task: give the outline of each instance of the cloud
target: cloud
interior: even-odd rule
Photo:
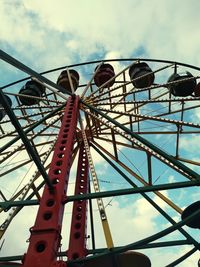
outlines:
[[[192,138],[182,137],[180,140],[180,147],[186,151],[192,153],[198,152],[200,148],[200,136],[198,135],[193,135]]]
[[[186,1],[174,1],[152,0],[149,6],[145,0],[127,0],[123,2],[118,0],[110,0],[94,1],[90,0],[80,1],[61,0],[53,1],[45,0],[41,1],[24,0],[20,1],[14,0],[0,1],[0,10],[1,22],[0,26],[1,36],[1,48],[38,71],[41,71],[56,67],[89,60],[117,58],[141,57],[167,59],[200,65],[199,31],[198,26],[200,22],[199,14],[200,2],[196,0]],[[106,208],[116,244],[126,244],[150,235],[159,231],[161,227],[166,227],[165,223],[160,223],[158,214],[144,199],[133,197],[128,198],[124,196],[112,200],[111,205]],[[2,251],[3,255],[16,253],[23,254],[26,250],[27,245],[25,241],[29,236],[28,228],[33,225],[36,212],[36,208],[28,208],[16,217],[6,237],[6,242]],[[174,251],[154,250],[147,252],[152,260],[154,267],[161,267],[160,263],[174,259],[185,253],[186,249],[182,249],[178,252]],[[181,137],[180,148],[187,154],[199,152],[199,137],[195,134],[192,139]],[[25,74],[14,69],[3,63],[0,68],[1,76],[1,85],[18,77],[24,77]],[[93,157],[97,167],[97,172],[100,177],[113,178],[114,174],[107,174],[110,170],[98,154],[93,153]],[[105,245],[99,220],[98,212],[95,213],[96,229],[99,239],[96,243],[100,246]],[[197,255],[187,260],[182,266],[192,266],[197,263]],[[86,68],[80,73],[84,75],[83,81],[87,81],[92,72],[90,68]],[[67,226],[63,228],[63,237],[69,228],[70,206],[66,211]],[[178,190],[177,198],[181,203],[184,195],[186,196],[185,190]],[[101,141],[102,146],[107,148],[109,152],[113,151],[112,145]],[[3,182],[11,189],[15,180],[10,179]],[[163,209],[167,209],[166,203],[153,197]],[[123,63],[114,63],[116,72],[123,68]],[[72,182],[74,181],[76,166],[75,163],[71,171]],[[176,176],[169,173],[168,178],[170,182],[176,181]],[[47,76],[56,81],[58,73]],[[15,172],[19,179],[25,170]],[[198,192],[191,196],[194,201],[198,196]],[[69,194],[73,194],[73,184],[69,189]],[[136,158],[141,165],[139,154],[138,152]],[[17,91],[17,86],[9,89]],[[196,111],[196,119],[199,119],[199,115]],[[63,243],[67,246],[67,237]],[[161,171],[156,169],[155,173],[157,174]],[[172,144],[167,143],[170,149]],[[21,229],[22,233],[15,231]],[[23,239],[23,244],[18,242]],[[122,117],[121,122],[125,122]]]
[[[181,7],[178,2],[168,1],[161,1],[155,0],[151,2],[151,6],[146,9],[146,1],[133,1],[127,0],[122,6],[120,1],[95,1],[88,0],[83,3],[79,1],[65,1],[61,0],[58,2],[53,1],[50,5],[47,0],[41,5],[40,1],[24,1],[25,7],[38,15],[43,25],[47,25],[52,29],[62,32],[69,32],[84,42],[82,43],[83,47],[87,44],[93,47],[97,44],[103,45],[107,51],[111,48],[122,51],[127,55],[143,44],[147,52],[163,56],[157,48],[162,46],[162,52],[173,52],[173,56],[177,54],[181,56],[189,55],[191,52],[188,47],[198,48],[197,41],[199,35],[197,31],[197,21],[191,20],[193,16],[198,15],[197,12],[199,5],[198,1],[192,1],[193,4],[183,1]],[[169,18],[176,11],[176,16]]]
[[[197,27],[199,19],[197,11],[200,5],[198,1],[194,0],[192,2],[182,1],[181,6],[179,2],[152,0],[150,6],[146,7],[146,1],[134,1],[126,0],[122,8],[121,1],[95,1],[88,0],[83,2],[77,1],[50,1],[44,0],[42,6],[39,0],[33,1],[27,0],[22,2],[13,1],[11,6],[9,1],[5,2],[1,2],[1,15],[3,23],[1,26],[1,40],[7,42],[10,46],[17,51],[22,59],[26,56],[32,59],[33,54],[38,55],[40,59],[36,66],[38,67],[44,64],[51,66],[60,63],[65,64],[72,60],[71,54],[85,60],[92,54],[97,53],[97,58],[100,51],[112,52],[116,51],[124,57],[130,56],[136,56],[136,51],[142,51],[143,55],[150,57],[166,58],[174,60],[181,60],[197,64],[200,62],[196,56],[199,52],[199,48],[198,44],[199,34]]]
[[[114,245],[119,246],[135,242],[142,239],[152,235],[172,225],[165,220],[161,222],[163,223],[158,223],[160,219],[160,215],[147,201],[142,198],[138,198],[132,197],[127,197],[128,205],[124,206],[121,205],[121,198],[116,197],[111,201],[111,205],[106,207],[107,216],[109,220],[109,224],[113,238]],[[184,246],[180,248],[174,246],[173,249],[168,248],[148,249],[141,251],[145,254],[151,259],[152,266],[156,267],[165,266],[178,258],[191,249],[191,246],[186,247]],[[94,221],[95,219],[95,232],[98,233],[96,238],[96,247],[105,247],[105,242],[104,235],[102,231],[102,228],[98,213],[96,211]],[[183,237],[178,231],[166,236],[162,241],[166,241],[177,240],[183,239]],[[183,267],[190,266],[187,264],[193,263],[197,263],[198,259],[198,253],[197,253],[183,263]],[[168,205],[162,201],[158,199],[158,197],[151,198],[158,203],[164,210]],[[179,221],[181,217],[176,217],[174,221]],[[98,209],[97,208],[94,200],[94,210]],[[88,245],[91,245],[91,241],[88,239]],[[161,263],[161,258],[162,260],[162,266]]]

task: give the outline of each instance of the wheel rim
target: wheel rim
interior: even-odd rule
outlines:
[[[157,192],[156,187],[165,184],[167,190],[185,188],[185,192],[190,192],[190,188],[198,185],[198,173],[191,168],[199,168],[199,162],[180,156],[187,154],[180,142],[187,142],[185,135],[195,137],[199,134],[199,124],[187,119],[191,117],[192,112],[199,109],[198,101],[199,97],[176,98],[170,95],[166,87],[167,75],[180,68],[189,68],[197,75],[198,68],[194,66],[166,61],[146,60],[152,67],[157,75],[157,82],[149,88],[139,89],[134,89],[127,74],[128,70],[127,66],[132,64],[133,60],[126,60],[122,61],[116,60],[107,61],[122,69],[117,72],[118,76],[114,85],[109,90],[104,88],[102,92],[93,86],[93,93],[88,89],[87,93],[82,97],[81,116],[91,125],[86,128],[86,133],[87,139],[92,149],[98,151],[98,154],[110,158],[107,164],[115,163],[118,167],[127,177],[131,175],[137,186],[145,186],[144,192]],[[46,168],[49,162],[47,152],[50,156],[53,148],[60,125],[62,116],[62,106],[65,101],[49,91],[43,97],[42,104],[29,107],[20,107],[15,96],[14,106],[12,108],[23,126],[25,130],[41,119],[41,122],[37,129],[38,133],[34,132],[36,129],[31,129],[27,134],[29,138],[33,138],[37,151],[43,147],[39,154],[41,159],[43,156],[43,164]],[[20,145],[16,141],[1,152],[2,158],[2,162],[6,163],[2,176],[6,179],[18,170],[25,168],[24,175],[30,167],[30,160],[26,157],[25,163],[19,162],[15,162],[16,153],[22,154],[25,150],[24,146]],[[123,130],[118,128],[113,122],[118,122],[149,141],[153,142],[156,146],[170,154],[176,160],[190,164],[188,168],[183,170],[179,164],[177,166],[168,161],[152,149],[145,146],[141,142],[139,143],[128,133],[124,134]],[[0,123],[2,135],[8,146],[13,138],[17,138],[17,134],[13,128],[10,132],[4,130],[11,124],[7,116]],[[181,210],[176,201],[172,202],[163,194],[158,192],[157,197],[161,197],[169,206],[172,210],[168,219],[173,217],[174,214],[180,214]],[[73,65],[83,74],[86,69],[89,74],[100,61],[94,63],[90,62],[82,64]],[[117,189],[124,187],[126,188],[117,194],[121,195],[128,194],[128,182],[123,182],[118,178],[116,184]],[[177,184],[164,181],[163,176],[168,171],[168,176],[173,175],[171,179],[177,181]],[[108,184],[115,185],[115,181],[108,179],[100,179],[102,185]],[[188,237],[190,232],[187,229],[186,234],[188,243],[192,243],[197,247],[193,237]],[[77,130],[76,142],[78,147],[81,137],[80,125]],[[4,86],[4,91],[8,96],[12,95],[11,91],[12,86]],[[22,180],[19,182],[26,184],[20,197],[27,196],[27,184]],[[80,84],[78,94],[82,94],[86,84]],[[19,181],[16,181],[15,188],[16,189],[15,196],[23,187],[18,187]],[[39,180],[35,183],[40,186],[39,179],[41,178],[34,178],[40,175],[36,173],[28,187],[35,179]],[[46,119],[43,118],[53,110],[55,110],[55,114]],[[102,119],[102,113],[108,114],[111,120]],[[141,162],[144,162],[146,156],[146,162],[142,164],[143,171],[140,170]],[[130,157],[131,153],[137,160],[133,161]],[[166,141],[162,142],[162,136],[167,136]],[[110,191],[108,187],[105,186],[104,191]],[[113,171],[110,171],[110,177],[114,176]],[[37,196],[37,189],[32,195]],[[122,99],[119,105],[116,100]],[[98,160],[96,167],[99,172]],[[13,165],[8,165],[10,159]],[[112,197],[112,191],[107,196]],[[91,113],[91,106],[95,108]],[[35,108],[37,113],[32,113]],[[171,198],[176,199],[175,194]],[[13,215],[16,211],[13,207]],[[131,105],[133,110],[129,111]],[[160,65],[156,69],[156,64]],[[178,104],[182,107],[178,109]],[[132,93],[128,94],[129,89]],[[60,110],[56,111],[59,106]],[[164,211],[163,215],[167,216]],[[105,144],[109,144],[106,148]],[[20,146],[16,149],[16,145]],[[3,188],[6,184],[2,184]],[[113,197],[118,198],[114,194]],[[42,143],[42,138],[45,139]],[[163,95],[162,100],[160,96]],[[191,182],[186,184],[187,181]],[[101,113],[95,113],[97,111]]]

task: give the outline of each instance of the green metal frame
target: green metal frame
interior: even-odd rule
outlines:
[[[133,132],[129,129],[115,120],[110,117],[106,114],[102,112],[98,109],[91,105],[87,103],[82,100],[80,100],[83,104],[91,110],[102,116],[104,118],[115,125],[128,134],[132,137],[136,139],[140,142],[154,151],[163,157],[188,174],[199,181],[200,181],[200,175],[188,167],[177,160],[173,157],[156,146],[141,136]]]
[[[36,151],[32,146],[30,143],[30,142],[22,128],[19,122],[11,108],[2,90],[0,90],[0,101],[2,104],[4,108],[12,123],[17,131],[25,146],[28,153],[35,163],[42,176],[50,189],[53,190],[53,186],[47,174],[45,169],[40,160],[39,156]]]
[[[101,198],[105,197],[139,193],[161,213],[172,225],[166,229],[149,237],[122,247],[111,249],[113,250],[97,249],[89,250],[88,253],[99,253],[99,255],[90,256],[86,259],[73,261],[72,262],[78,262],[80,263],[90,259],[112,254],[124,252],[131,249],[147,248],[171,246],[176,246],[190,244],[195,246],[193,249],[169,265],[168,266],[174,266],[188,257],[198,249],[200,249],[200,244],[196,241],[184,230],[181,227],[191,220],[196,216],[200,215],[200,209],[185,219],[178,223],[177,223],[163,210],[148,196],[144,193],[162,190],[180,188],[192,186],[200,186],[200,175],[183,164],[170,155],[160,149],[144,138],[133,132],[96,108],[82,100],[80,100],[81,103],[127,133],[131,136],[163,157],[188,174],[193,177],[192,181],[183,182],[168,184],[155,185],[151,186],[139,187],[127,176],[110,160],[96,147],[91,143],[92,147],[121,175],[123,176],[128,183],[134,187],[133,188],[95,193],[91,193],[77,196],[70,196],[64,201],[65,203],[76,200],[87,199]],[[21,138],[22,138],[27,150],[31,155],[34,161],[43,175],[45,181],[38,186],[38,190],[46,183],[52,188],[45,171],[43,170],[38,158],[31,149],[26,134],[55,114],[64,107],[65,103],[62,106],[50,113],[41,120],[30,127],[25,131],[23,131],[7,102],[1,90],[23,80],[29,79],[29,77],[5,86],[1,88],[0,93],[1,101],[10,118],[20,135],[20,137],[16,137],[0,149],[0,153]],[[59,90],[61,90],[59,86],[48,79],[42,76],[30,68],[26,66],[6,53],[0,50],[0,58],[17,68],[30,75],[35,77],[39,80]],[[34,196],[33,192],[25,201],[10,201],[0,202],[0,207],[6,211],[15,206],[20,207],[20,209],[25,206],[34,205],[38,204],[38,200],[30,200]],[[150,243],[176,230],[178,230],[188,239],[186,240],[173,241]],[[21,260],[22,256],[15,256],[11,257],[0,257],[0,261],[8,261]],[[200,71],[200,68],[199,68],[186,64],[179,63],[182,65],[193,68]],[[63,67],[45,72],[43,74],[62,69],[66,67]],[[95,62],[88,62],[86,63],[73,65],[71,66],[76,66],[93,63]],[[150,60],[157,62],[164,62],[161,60]],[[172,63],[171,61],[163,61],[168,63]],[[68,261],[68,265],[70,266],[71,261]],[[151,61],[147,59],[143,59],[146,61]],[[116,60],[108,60],[112,62]],[[69,91],[68,95],[72,95]]]
[[[64,203],[73,202],[73,201],[90,199],[105,198],[113,196],[117,196],[134,194],[151,192],[164,190],[171,189],[183,188],[193,186],[199,186],[200,182],[198,181],[189,181],[185,182],[179,182],[168,184],[163,184],[147,186],[132,188],[125,189],[113,190],[102,192],[91,193],[85,194],[68,196]],[[28,206],[37,205],[39,204],[38,200],[32,200],[26,199],[28,200],[16,201],[8,201],[0,202],[0,206],[4,211],[8,211],[11,207]]]

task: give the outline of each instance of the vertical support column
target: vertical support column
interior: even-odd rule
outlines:
[[[149,153],[147,153],[147,160],[148,174],[148,184],[151,185],[152,185],[152,167],[151,158],[151,154]]]
[[[112,142],[113,140],[112,144],[113,142],[113,147],[116,160],[118,161],[118,155],[117,151],[118,153],[117,148],[116,141],[114,131],[112,127],[111,130]]]
[[[126,94],[127,90],[126,85],[126,79],[125,72],[123,72],[123,77],[124,85],[122,87],[122,93],[125,94]],[[126,103],[126,95],[123,96],[124,106],[124,112],[128,111],[127,110],[127,107],[125,101]]]
[[[69,247],[67,252],[68,260],[71,260],[79,258],[86,256],[86,231],[87,223],[86,225],[87,217],[87,200],[80,200],[78,201],[74,201],[73,206],[73,207],[70,236],[69,243]],[[78,162],[77,171],[75,190],[75,195],[88,193],[88,169],[89,171],[88,165],[88,161],[86,152],[84,147],[84,143],[82,143],[80,147],[79,158]]]
[[[109,248],[113,248],[114,246],[111,233],[110,230],[105,209],[103,202],[101,198],[97,198],[97,203],[99,211],[102,224],[105,237],[108,249]],[[80,120],[80,122],[82,133],[84,144],[86,151],[89,166],[93,182],[95,192],[99,192],[100,191],[99,184],[96,172],[94,166],[93,161],[91,155],[89,146],[85,131],[81,122]]]
[[[76,129],[78,114],[78,109],[79,97],[69,97],[66,106],[64,115],[62,121],[62,123],[55,147],[53,156],[48,176],[53,186],[53,190],[49,190],[47,184],[44,189],[36,219],[35,224],[30,230],[31,234],[29,247],[24,259],[23,267],[46,267],[55,266],[56,260],[61,238],[61,231],[64,208],[63,200],[66,194],[70,169],[71,167],[73,146]]]

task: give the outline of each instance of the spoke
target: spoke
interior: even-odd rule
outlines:
[[[110,154],[110,153],[97,143],[95,142],[93,142],[96,146],[113,160],[118,163],[121,167],[135,178],[141,183],[145,186],[147,186],[149,185],[142,177],[137,174],[132,170],[129,168],[123,163],[119,160],[116,160],[115,157]],[[181,214],[182,212],[182,210],[169,199],[161,193],[156,191],[153,192],[158,196],[170,206],[179,213]]]
[[[154,249],[150,258],[153,262],[160,248],[179,254],[184,245],[190,246],[187,253],[171,263],[169,258],[163,265],[174,266],[185,260],[200,249],[198,238],[194,230],[187,228],[199,215],[198,210],[184,219],[185,213],[185,206],[189,205],[198,193],[200,178],[199,172],[200,164],[197,156],[200,125],[198,118],[200,94],[199,67],[173,61],[135,58],[123,59],[100,60],[68,65],[39,73],[1,50],[0,58],[26,77],[2,86],[0,92],[0,156],[1,199],[0,206],[1,221],[0,228],[0,250],[6,251],[9,237],[13,241],[11,222],[15,229],[20,229],[16,215],[20,217],[19,221],[24,222],[24,214],[32,210],[37,212],[35,224],[30,230],[30,237],[26,257],[20,255],[0,258],[0,266],[17,265],[23,259],[20,265],[39,267],[36,262],[39,258],[46,267],[73,265],[98,266],[109,265],[105,260],[112,261],[111,265],[120,265],[121,257],[138,252],[128,251]],[[42,87],[41,94],[29,88],[25,96],[22,89],[27,87],[28,82],[38,85],[38,91]],[[66,81],[64,87],[59,87],[58,73],[64,70]],[[149,220],[163,231],[152,231],[147,227],[143,230]],[[191,72],[193,76],[185,75],[183,79],[170,81],[173,74],[183,75]],[[193,92],[187,94],[186,85],[193,81]],[[64,250],[61,243],[61,227],[64,243],[68,242],[68,247]],[[143,217],[140,230],[140,216],[147,210],[151,211]],[[124,227],[117,229],[116,218]],[[76,73],[79,78],[75,83],[72,73]],[[21,100],[24,96],[28,105],[23,105]],[[183,90],[179,94],[175,89],[179,87]],[[177,223],[173,218],[182,220]],[[62,221],[64,213],[67,219]],[[137,265],[134,260],[130,265]],[[18,92],[16,84],[21,88]],[[124,236],[125,232],[132,234]],[[89,188],[93,183],[94,189]],[[129,221],[133,222],[129,227]],[[167,228],[167,224],[173,225]]]
[[[34,185],[34,183],[40,176],[41,175],[39,171],[37,171],[31,178],[27,184],[19,191],[13,195],[11,199],[8,201],[16,199],[21,200],[25,200],[25,199],[31,188],[36,188],[33,195],[34,196],[36,191],[37,193],[39,189],[37,189]],[[14,218],[20,210],[20,207],[14,207],[7,218],[0,227],[0,239],[2,238],[6,231],[8,227]],[[42,159],[42,163],[45,164],[53,150],[56,140],[54,140],[51,144],[48,150],[48,151],[45,152],[45,154]],[[45,169],[46,171],[49,167],[49,164]],[[2,211],[0,208],[0,212]]]
[[[49,85],[54,88],[58,89],[59,90],[61,89],[58,85],[54,83],[45,77],[40,75],[40,74],[28,67],[19,61],[12,57],[6,53],[4,51],[0,50],[0,58],[11,65],[12,65],[18,69],[19,69],[33,77],[35,77],[40,81]],[[68,91],[67,90],[67,94],[71,95],[72,94]]]
[[[101,198],[97,198],[97,203],[101,220],[105,237],[107,245],[108,248],[112,248],[114,246],[107,217],[105,209],[104,204]],[[97,176],[95,169],[90,151],[89,145],[87,139],[85,132],[85,131],[81,122],[80,120],[80,122],[83,139],[84,144],[88,160],[88,162],[92,179],[95,192],[95,193],[100,192],[99,182]]]
[[[152,144],[148,141],[142,137],[132,132],[121,124],[109,118],[109,121],[115,122],[113,123],[120,128],[125,130],[125,132],[123,132],[115,128],[113,128],[115,132],[119,133],[121,136],[127,139],[139,147],[143,150],[155,157],[169,166],[169,167],[174,169],[190,179],[197,178],[195,179],[199,180],[199,174],[195,172],[186,166],[176,160],[176,159],[160,149],[156,146]],[[83,110],[91,116],[98,120],[99,120],[108,127],[110,128],[114,127],[110,125],[110,124],[99,118],[93,114],[85,110]],[[107,117],[108,119],[108,116],[102,113],[102,117]]]
[[[114,105],[118,104],[116,105],[134,104],[142,104],[157,103],[167,103],[172,102],[170,103],[177,102],[188,102],[199,101],[200,99],[200,97],[190,97],[184,98],[178,97],[174,99],[156,99],[142,100],[128,101],[112,102],[113,106]],[[99,103],[98,101],[98,106],[101,106],[110,105],[110,102],[105,102]]]
[[[192,127],[196,128],[200,128],[200,124],[197,124],[189,122],[175,120],[153,116],[144,115],[136,113],[124,112],[119,111],[115,110],[111,110],[103,108],[99,108],[98,110],[107,112],[108,110],[111,113],[115,113],[127,116],[131,116],[135,118],[143,118],[147,120],[153,120],[161,122],[170,123],[177,125]],[[124,123],[124,125],[127,124],[129,123]]]

